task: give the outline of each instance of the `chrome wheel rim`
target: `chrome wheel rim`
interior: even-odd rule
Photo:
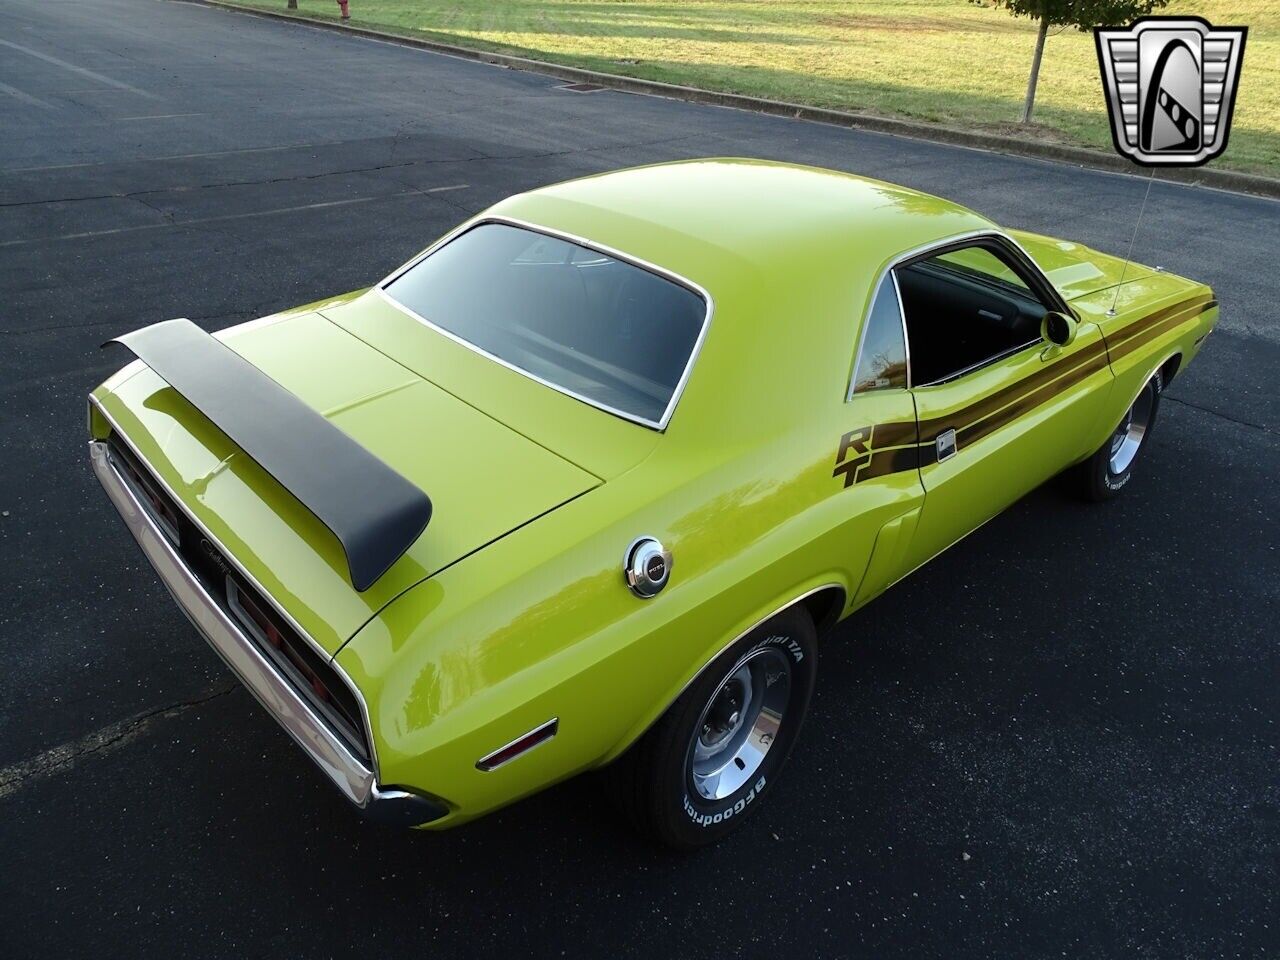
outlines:
[[[789,700],[792,680],[790,658],[780,649],[766,647],[750,652],[729,671],[702,709],[689,750],[688,773],[696,793],[704,800],[717,801],[731,795],[756,774],[775,743]]]
[[[1155,393],[1154,383],[1148,382],[1112,436],[1109,469],[1113,475],[1123,474],[1131,465],[1150,425]]]

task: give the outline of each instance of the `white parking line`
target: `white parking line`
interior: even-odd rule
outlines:
[[[219,151],[150,157],[143,157],[122,161],[97,161],[66,164],[0,169],[0,173],[38,172],[109,165],[115,163],[133,163],[163,161],[186,159],[198,159],[245,154],[271,152],[295,149],[336,145],[343,141],[334,141],[322,143],[298,143],[267,147],[247,148]]]
[[[200,113],[179,113],[181,114],[158,115],[149,115],[113,118],[118,121],[130,121],[153,120],[192,117],[203,116],[206,114]]]
[[[132,90],[126,90],[107,88],[98,86],[87,88],[73,88],[58,91],[60,94],[73,95],[78,96],[92,94],[96,95],[105,94],[129,94],[133,92]]]
[[[8,95],[19,101],[27,104],[45,109],[55,109],[52,105],[46,102],[28,94],[21,90],[0,82],[0,92]]]
[[[178,228],[305,211],[339,207],[372,202],[398,199],[421,195],[454,191],[468,188],[469,184],[458,184],[403,192],[384,196],[356,198],[323,202],[237,214],[233,214],[190,220],[137,225],[98,231],[91,231],[45,237],[12,240],[0,242],[0,248],[61,241],[82,239],[159,229]]]
[[[139,89],[130,85],[68,62],[58,58],[7,40],[0,39],[0,44],[98,82],[105,85],[130,92],[151,99],[160,99],[157,95]]]

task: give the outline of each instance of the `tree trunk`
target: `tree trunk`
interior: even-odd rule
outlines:
[[[1035,49],[1028,84],[1024,109],[1020,122],[1025,125],[1031,121],[1037,84],[1048,27],[1047,17],[1042,13],[1040,21]]]
[[[298,9],[297,0],[288,0],[287,9],[294,10]]]

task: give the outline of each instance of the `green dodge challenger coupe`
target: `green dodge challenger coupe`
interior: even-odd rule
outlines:
[[[516,195],[466,222],[372,288],[208,334],[184,319],[160,323],[118,338],[137,357],[89,397],[90,463],[112,502],[183,612],[342,793],[373,817],[436,829],[462,823],[582,771],[603,767],[616,796],[640,827],[667,845],[690,848],[722,837],[761,804],[795,743],[816,681],[820,635],[1043,481],[1070,468],[1084,496],[1104,500],[1124,487],[1154,423],[1163,386],[1193,358],[1219,315],[1207,286],[1066,242],[1004,229],[961,206],[896,186],[824,170],[748,160],[704,160],[613,172]]]

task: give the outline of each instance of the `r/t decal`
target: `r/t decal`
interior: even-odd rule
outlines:
[[[871,460],[871,440],[873,427],[867,426],[846,433],[841,437],[832,477],[844,475],[844,485],[846,488],[856,483],[858,472]]]

